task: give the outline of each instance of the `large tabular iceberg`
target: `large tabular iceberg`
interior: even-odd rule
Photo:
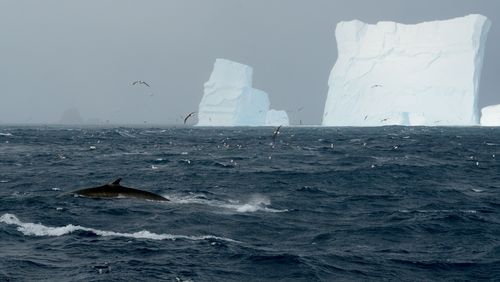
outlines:
[[[488,106],[483,108],[481,111],[482,116],[481,114],[480,124],[483,126],[500,126],[500,105],[491,105],[493,106]]]
[[[338,23],[335,34],[338,46],[338,58],[331,72],[329,80],[329,90],[324,110],[323,125],[330,126],[428,125],[476,125],[479,121],[479,112],[477,104],[480,78],[486,39],[491,24],[487,18],[481,15],[470,15],[465,17],[442,21],[425,22],[413,25],[408,25],[391,22],[380,22],[375,25],[366,24],[357,20]]]
[[[213,71],[209,79],[204,86],[204,94],[199,106],[198,117],[198,126],[255,126],[276,125],[277,118],[283,125],[288,125],[288,118],[285,113],[278,116],[268,113],[270,105],[268,94],[263,91],[252,88],[252,79],[253,71],[251,67],[238,63],[223,59],[217,59],[214,65]],[[286,116],[286,124],[285,121],[284,116]]]

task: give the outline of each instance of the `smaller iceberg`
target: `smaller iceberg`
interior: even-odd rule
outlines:
[[[83,118],[82,118],[78,109],[76,108],[70,108],[63,112],[60,118],[59,122],[60,124],[73,125],[83,124],[84,122]]]
[[[274,110],[272,109],[267,112],[266,121],[266,125],[269,126],[281,126],[279,125],[288,126],[289,124],[289,119],[287,114],[286,111],[280,110]]]
[[[273,111],[270,113],[270,104],[268,94],[261,90],[252,87],[253,69],[249,66],[228,60],[218,58],[215,62],[213,71],[209,79],[204,86],[204,94],[199,105],[197,126],[257,126],[274,125],[285,120],[288,125],[288,117],[284,111]]]
[[[482,108],[481,113],[481,117],[480,122],[481,126],[500,126],[500,104],[498,105],[493,105]]]

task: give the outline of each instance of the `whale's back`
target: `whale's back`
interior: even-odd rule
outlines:
[[[123,198],[142,199],[160,201],[170,201],[166,198],[151,192],[146,191],[133,188],[125,187],[118,184],[107,184],[102,186],[82,189],[73,192],[73,194],[86,197],[93,198]]]

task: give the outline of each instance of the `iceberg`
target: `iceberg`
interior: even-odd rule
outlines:
[[[489,106],[482,108],[481,113],[481,117],[480,122],[481,126],[500,126],[500,105],[491,105],[493,106]]]
[[[338,23],[335,33],[338,49],[338,58],[330,74],[328,83],[329,89],[325,105],[322,124],[326,126],[371,126],[394,125],[477,125],[479,121],[478,96],[481,71],[486,39],[491,23],[487,18],[481,15],[470,15],[463,17],[441,21],[426,22],[410,25],[391,22],[379,22],[375,25],[367,24],[357,20]]]
[[[76,108],[69,108],[62,113],[59,122],[60,124],[75,125],[84,123],[84,121],[80,114],[79,110]]]
[[[284,126],[288,126],[289,124],[289,119],[287,114],[285,111],[281,110],[280,111],[271,109],[267,112],[266,119],[266,126],[280,126],[280,125]]]
[[[268,113],[270,106],[269,98],[267,93],[252,87],[253,69],[249,66],[228,60],[224,59],[216,59],[213,70],[208,81],[204,85],[204,94],[199,105],[197,126],[265,126],[270,118],[274,125],[275,118],[282,119],[284,114]]]

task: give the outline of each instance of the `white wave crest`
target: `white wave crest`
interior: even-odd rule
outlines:
[[[451,209],[435,210],[432,209],[428,210],[412,210],[414,211],[404,209],[402,210],[398,210],[399,212],[404,213],[409,213],[413,212],[418,213],[470,213],[474,214],[478,212],[477,210],[449,210]]]
[[[239,201],[235,200],[231,200],[227,202],[218,200],[213,200],[207,199],[204,195],[198,194],[188,195],[190,196],[164,195],[164,196],[169,199],[171,203],[184,204],[198,204],[221,208],[226,209],[233,210],[240,213],[255,212],[259,211],[276,213],[283,212],[287,212],[287,209],[280,210],[267,207],[272,204],[271,203],[270,199],[260,194],[252,195],[248,201],[244,202]]]
[[[116,131],[120,136],[125,137],[131,138],[135,138],[137,137],[133,134],[129,133],[129,131],[127,130],[116,130]]]
[[[144,230],[132,233],[126,233],[101,230],[69,224],[61,227],[51,227],[38,223],[28,223],[20,221],[14,214],[5,214],[0,217],[0,223],[4,223],[10,225],[16,225],[18,231],[23,233],[24,235],[33,236],[62,236],[77,231],[87,231],[92,232],[99,236],[110,236],[131,238],[140,239],[163,240],[178,240],[176,239],[194,240],[194,241],[211,239],[232,242],[236,242],[238,241],[228,238],[220,237],[212,235],[195,236],[164,234],[157,234]]]
[[[0,133],[0,136],[14,136],[10,133]]]

